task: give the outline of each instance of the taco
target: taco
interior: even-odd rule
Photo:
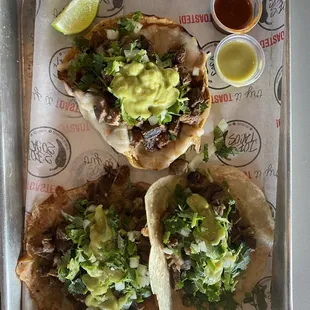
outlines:
[[[25,241],[25,252],[18,262],[16,271],[21,280],[25,283],[39,310],[58,309],[68,310],[73,309],[106,309],[110,310],[129,309],[158,309],[156,299],[151,293],[148,270],[148,262],[150,247],[149,240],[141,232],[145,229],[146,219],[144,204],[144,196],[148,187],[145,183],[130,184],[129,167],[123,166],[116,169],[107,166],[107,173],[98,180],[87,184],[81,187],[66,191],[59,187],[56,190],[56,194],[51,196],[39,206],[35,206],[27,222]]]
[[[274,221],[269,206],[261,190],[248,179],[244,173],[233,167],[221,166],[215,166],[207,167],[203,165],[197,170],[186,174],[161,178],[149,188],[145,199],[149,234],[151,245],[150,262],[150,275],[152,291],[156,294],[160,310],[205,309],[236,309],[238,304],[244,299],[245,294],[251,291],[264,272],[266,262],[272,248]]]
[[[74,46],[66,55],[58,70],[59,78],[63,81],[68,94],[74,96],[84,117],[116,151],[125,155],[133,166],[140,169],[159,170],[166,168],[192,145],[199,146],[203,126],[209,114],[211,104],[206,67],[207,56],[200,47],[196,39],[189,34],[182,26],[168,19],[144,15],[138,12],[123,17],[101,21],[83,38],[77,39]]]

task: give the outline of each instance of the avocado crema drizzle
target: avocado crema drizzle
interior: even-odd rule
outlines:
[[[188,183],[187,188],[183,188],[179,185],[176,186],[173,198],[164,217],[164,229],[163,242],[165,246],[164,250],[170,270],[170,277],[174,290],[183,290],[183,305],[188,306],[193,306],[199,309],[216,309],[221,306],[225,309],[236,309],[238,305],[233,299],[233,295],[237,282],[236,277],[247,268],[250,260],[250,254],[256,247],[253,227],[244,227],[241,223],[241,217],[236,207],[236,203],[230,194],[227,182],[220,184],[215,184],[207,171],[196,171],[188,174]]]
[[[143,36],[138,34],[142,26],[139,22],[142,13],[138,12],[130,18],[121,18],[114,29],[108,29],[103,32],[95,32],[90,40],[83,38],[76,38],[75,45],[79,51],[74,59],[70,62],[67,72],[67,78],[72,88],[77,89],[102,97],[102,101],[95,103],[94,112],[99,123],[104,122],[111,126],[126,125],[129,131],[130,144],[135,147],[142,144],[147,151],[155,151],[163,148],[177,138],[183,124],[196,125],[200,120],[200,116],[207,107],[207,103],[204,97],[205,86],[203,80],[187,69],[184,64],[186,56],[186,50],[181,46],[169,51],[163,55],[157,55],[154,51],[154,45]]]

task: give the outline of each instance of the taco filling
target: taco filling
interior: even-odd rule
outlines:
[[[50,278],[48,282],[51,287],[62,284],[61,292],[74,304],[74,309],[103,309],[107,310],[134,309],[140,309],[144,301],[151,296],[148,262],[150,247],[148,239],[142,235],[146,222],[146,218],[144,206],[144,196],[147,188],[143,185],[130,183],[128,167],[123,166],[118,171],[110,168],[108,172],[97,184],[91,183],[87,188],[86,194],[75,201],[72,210],[68,212],[62,210],[59,221],[56,225],[44,231],[42,235],[36,235],[26,243],[29,251],[38,263],[37,277]],[[22,258],[16,271],[28,270],[23,264]],[[62,303],[61,309],[72,309]],[[48,309],[39,305],[39,309]],[[35,297],[36,301],[41,299]],[[28,262],[28,258],[23,260]],[[22,274],[22,278],[27,276]]]
[[[60,79],[64,81],[68,93],[76,98],[81,112],[103,136],[106,141],[121,153],[129,152],[140,163],[135,165],[149,168],[139,156],[142,152],[153,153],[162,150],[180,138],[184,144],[187,134],[192,140],[194,134],[186,132],[184,125],[197,129],[201,128],[207,116],[210,107],[205,65],[206,55],[199,47],[196,40],[180,26],[171,21],[154,17],[149,17],[138,12],[132,15],[109,21],[104,21],[96,26],[92,32],[84,38],[77,38],[73,49],[67,55],[63,63],[58,67]],[[167,167],[174,157],[163,167],[150,167],[157,170]],[[186,149],[179,151],[183,154],[190,145],[186,145]],[[175,156],[169,152],[169,157]]]
[[[174,291],[183,289],[183,305],[188,306],[194,306],[198,309],[204,309],[206,302],[210,305],[215,304],[225,306],[228,298],[234,303],[231,297],[236,288],[237,278],[248,266],[251,252],[256,249],[256,242],[253,227],[241,225],[241,216],[236,206],[236,202],[232,197],[227,183],[218,184],[213,181],[210,175],[196,171],[187,174],[187,184],[185,188],[178,184],[175,188],[174,193],[167,210],[163,217],[164,229],[163,237],[164,251],[170,270],[170,277]]]

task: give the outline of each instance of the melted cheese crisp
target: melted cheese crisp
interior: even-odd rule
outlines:
[[[202,54],[199,48],[197,40],[188,33],[178,27],[172,27],[164,26],[152,25],[148,27],[141,30],[139,34],[144,35],[148,40],[154,44],[154,48],[156,53],[160,55],[165,54],[170,49],[178,48],[183,47],[186,52],[186,56],[184,65],[190,70],[193,70],[194,66],[200,68],[203,64],[203,59]]]

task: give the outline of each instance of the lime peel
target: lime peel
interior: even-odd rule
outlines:
[[[98,10],[99,4],[99,0],[72,0],[66,7],[51,24],[53,28],[65,35],[70,35],[77,34],[89,27],[95,18]]]

